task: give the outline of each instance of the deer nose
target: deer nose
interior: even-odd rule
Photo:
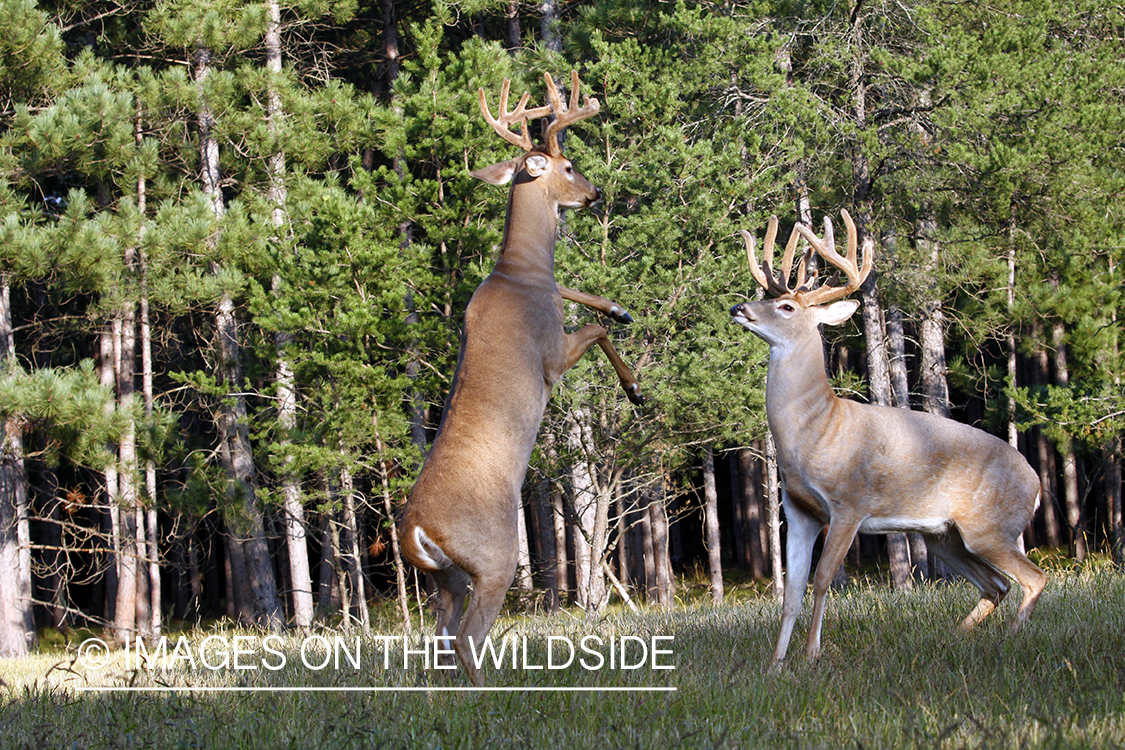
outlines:
[[[746,303],[740,303],[732,307],[730,311],[731,316],[739,323],[750,322],[754,322],[755,318],[751,312],[750,306]]]

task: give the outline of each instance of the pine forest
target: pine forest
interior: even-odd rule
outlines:
[[[1095,0],[724,0],[423,0],[0,0],[0,655],[17,656],[36,648],[36,633],[102,627],[121,643],[178,624],[222,618],[273,630],[316,624],[370,629],[375,605],[415,624],[421,579],[401,561],[394,521],[434,438],[454,373],[465,304],[496,261],[508,191],[473,179],[468,172],[516,155],[480,117],[478,87],[494,102],[504,79],[542,102],[545,71],[564,83],[575,69],[602,113],[566,129],[566,154],[603,195],[594,209],[562,213],[556,260],[558,284],[620,301],[635,322],[609,325],[614,345],[637,371],[647,401],[630,405],[605,357],[592,351],[554,389],[523,487],[517,574],[509,609],[600,611],[616,600],[672,607],[694,581],[721,601],[725,578],[776,595],[782,558],[776,460],[763,409],[767,345],[731,321],[731,306],[758,296],[739,231],[761,237],[774,214],[785,238],[797,220],[820,229],[846,209],[878,252],[854,321],[824,331],[829,375],[836,392],[858,400],[938,413],[981,428],[1015,445],[1041,477],[1042,501],[1023,541],[1036,554],[1079,564],[1096,555],[1123,564],[1122,479],[1125,379],[1125,9]],[[871,574],[900,589],[948,575],[915,533],[858,537],[839,576]],[[567,330],[603,320],[589,309],[567,305]]]

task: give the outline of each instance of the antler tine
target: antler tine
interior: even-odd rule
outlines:
[[[848,280],[844,286],[823,286],[804,295],[804,302],[809,305],[823,304],[846,296],[859,288],[870,272],[873,260],[873,244],[865,239],[863,265],[862,269],[857,267],[857,231],[853,220],[845,209],[842,214],[847,230],[847,258],[841,256],[835,249],[831,222],[826,217],[824,241],[816,236],[809,227],[799,223],[797,229],[824,259],[844,272]]]
[[[781,279],[788,289],[788,282],[791,275],[796,246],[800,236],[794,229],[791,233],[784,252],[781,275]],[[790,291],[799,289],[804,285],[806,272],[805,269],[805,263],[801,262],[799,270],[797,285]]]
[[[789,291],[786,285],[787,280],[784,275],[780,281],[775,277],[772,267],[773,250],[778,230],[778,221],[776,216],[771,216],[768,224],[763,251],[763,260],[759,265],[754,248],[754,236],[745,230],[741,232],[745,244],[750,270],[756,282],[772,295],[779,296],[785,294]],[[795,244],[791,237],[790,244]]]
[[[547,86],[550,106],[556,118],[548,125],[546,133],[547,151],[553,156],[561,156],[562,152],[558,140],[559,132],[566,127],[577,122],[595,116],[600,110],[600,103],[597,99],[586,96],[584,106],[578,107],[580,83],[577,71],[571,71],[571,91],[569,108],[564,107],[557,88],[550,74],[545,72],[544,76]]]
[[[526,106],[531,93],[525,92],[512,112],[507,111],[510,88],[510,79],[505,78],[501,88],[498,112],[499,118],[493,117],[488,107],[483,87],[478,89],[478,95],[481,112],[485,120],[502,138],[526,151],[533,151],[534,145],[529,135],[528,120],[543,117],[551,113],[549,105],[527,110]],[[510,130],[510,124],[519,121],[522,131],[518,135]]]
[[[858,246],[856,225],[846,210],[842,209],[841,213],[847,229],[848,243],[848,259],[853,267],[857,265],[857,258]],[[870,237],[866,237],[864,243],[863,265],[859,272],[860,284],[865,280],[872,268],[874,252],[874,244]]]
[[[741,230],[741,234],[744,240],[750,270],[753,277],[758,284],[768,290],[771,286],[772,272],[763,271],[763,268],[768,268],[768,266],[764,261],[759,267],[754,248],[754,238],[752,234],[745,230]]]

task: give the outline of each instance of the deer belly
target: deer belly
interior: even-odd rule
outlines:
[[[952,525],[951,519],[943,517],[938,517],[892,515],[879,517],[869,517],[861,523],[858,530],[860,533],[875,534],[902,532],[918,532],[937,535],[944,534]]]

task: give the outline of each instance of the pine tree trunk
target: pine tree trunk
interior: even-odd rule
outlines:
[[[336,569],[338,546],[338,533],[336,529],[336,523],[331,512],[326,512],[321,515],[320,534],[321,539],[317,605],[319,610],[323,613],[332,613],[339,605],[338,588],[338,577]]]
[[[1015,200],[1010,203],[1008,227],[1007,281],[1007,303],[1009,322],[1005,337],[1005,346],[1007,357],[1007,372],[1009,385],[1013,390],[1018,384],[1015,313],[1016,267],[1016,236],[1017,226]],[[1013,449],[1019,451],[1019,438],[1016,421],[1016,403],[1014,393],[1009,393],[1007,397],[1007,440]],[[1021,538],[1020,543],[1021,552],[1023,547]]]
[[[927,412],[948,418],[950,414],[949,394],[947,381],[944,334],[945,330],[943,304],[935,285],[930,285],[928,298],[922,302],[922,315],[919,328],[921,355],[921,380],[923,407]],[[919,238],[917,244],[925,257],[924,274],[932,279],[938,274],[941,263],[941,247],[933,238],[936,233],[936,222],[928,213],[918,221],[916,233]]]
[[[1088,553],[1085,535],[1085,523],[1082,505],[1082,499],[1079,495],[1077,457],[1072,439],[1067,438],[1057,446],[1063,459],[1063,478],[1067,524],[1070,531],[1072,552],[1077,562],[1084,562]],[[1053,330],[1053,340],[1055,351],[1055,364],[1056,382],[1059,387],[1065,388],[1069,387],[1069,376],[1067,344],[1064,330],[1061,324],[1056,323]]]
[[[0,437],[0,567],[6,573],[0,576],[0,657],[20,657],[28,654],[35,642],[31,582],[28,486],[20,428],[17,419],[10,419],[2,424],[3,433]]]
[[[138,505],[134,512],[134,526],[136,534],[135,547],[137,552],[136,569],[135,626],[137,634],[143,638],[148,639],[152,638],[151,585],[149,578],[149,566],[148,535],[145,522],[145,510]]]
[[[869,388],[872,403],[891,406],[891,387],[884,332],[883,312],[877,289],[877,272],[873,269],[861,287],[865,341],[867,345]],[[868,46],[864,35],[864,14],[858,4],[851,17],[850,46],[853,55],[849,63],[849,87],[851,94],[853,125],[859,133],[869,129],[866,95],[867,89],[866,63]],[[852,145],[853,199],[857,215],[856,219],[862,253],[873,251],[873,238],[868,234],[873,211],[872,180],[869,161],[861,141],[857,139]],[[903,564],[910,559],[908,553],[904,555],[906,541],[902,535],[890,534],[887,540],[891,560],[892,578],[897,586],[904,580],[909,580],[909,571],[903,574]],[[838,577],[844,573],[842,564]]]
[[[517,590],[526,595],[530,595],[534,588],[533,582],[529,538],[527,530],[527,516],[524,504],[521,500],[517,505],[517,569],[515,583]]]
[[[68,622],[67,587],[67,555],[64,549],[63,522],[57,472],[49,468],[40,472],[40,478],[31,496],[38,495],[41,499],[39,531],[37,535],[45,547],[39,557],[41,572],[39,585],[40,591],[39,598],[44,601],[51,616],[51,625],[60,630],[66,629]]]
[[[674,605],[675,585],[669,551],[669,539],[668,518],[666,512],[664,482],[660,480],[647,507],[651,526],[651,539],[655,580],[656,603],[663,608],[668,608]]]
[[[630,525],[630,503],[629,498],[634,494],[622,484],[618,486],[615,496],[616,505],[615,510],[617,565],[617,579],[626,587],[630,586],[631,574],[632,548],[630,542],[632,535]]]
[[[1125,522],[1122,505],[1122,438],[1118,434],[1110,442],[1105,451],[1106,466],[1105,479],[1105,489],[1107,510],[1109,544],[1112,561],[1119,566],[1125,565]],[[1121,391],[1122,379],[1118,368],[1120,360],[1118,330],[1118,318],[1116,309],[1110,308],[1107,328],[1110,338],[1105,365],[1114,371],[1114,390]],[[1108,262],[1109,277],[1114,278],[1119,269],[1111,257]]]
[[[944,335],[945,325],[942,299],[937,290],[936,281],[929,285],[927,298],[922,301],[919,327],[920,347],[920,377],[923,409],[930,413],[947,418],[951,416],[946,364]],[[923,215],[916,228],[917,246],[926,259],[924,263],[924,275],[932,280],[938,275],[941,262],[941,248],[935,238],[937,226],[928,206],[923,206]],[[951,574],[942,562],[926,549],[926,573],[932,578],[949,578]],[[912,542],[911,554],[918,560],[922,549],[916,551]]]
[[[600,562],[604,546],[608,507],[603,508],[603,499],[597,485],[587,450],[592,441],[588,421],[590,417],[588,408],[580,407],[570,413],[569,452],[575,457],[571,470],[571,480],[575,511],[579,524],[575,534],[576,587],[579,606],[591,613],[599,612],[606,600],[606,588],[605,577]]]
[[[391,541],[392,557],[395,574],[397,598],[406,633],[412,632],[412,623],[409,612],[409,596],[407,591],[405,566],[402,558],[400,541],[393,504],[390,482],[390,474],[391,468],[385,456],[385,449],[379,431],[377,414],[373,413],[373,425],[375,432],[375,442],[379,462],[380,476],[383,498],[383,506]]]
[[[127,303],[119,312],[115,324],[117,348],[116,356],[119,411],[125,424],[118,446],[119,472],[119,499],[122,523],[122,554],[119,567],[119,584],[116,614],[118,640],[125,629],[139,632],[142,622],[145,630],[149,628],[148,589],[143,583],[146,572],[141,562],[145,557],[142,547],[145,536],[143,526],[138,527],[139,495],[140,477],[136,453],[136,427],[133,419],[135,394],[136,329],[135,308]],[[126,255],[125,264],[128,269],[135,269],[135,250]],[[126,587],[132,589],[123,597]],[[123,613],[123,606],[129,609]]]
[[[4,571],[0,578],[0,658],[26,656],[35,642],[32,596],[28,484],[20,419],[13,417],[0,424],[0,571]],[[9,276],[0,272],[0,376],[16,366],[13,324],[11,315]]]
[[[748,543],[747,548],[749,568],[755,581],[766,576],[765,556],[763,550],[762,505],[759,501],[762,489],[756,481],[754,469],[755,457],[752,451],[748,449],[737,450],[738,470],[735,475],[740,478],[740,494],[744,501],[745,536]]]
[[[591,595],[597,596],[595,612],[600,613],[608,603],[609,593],[609,585],[606,579],[606,560],[609,537],[609,509],[612,497],[609,487],[596,482],[594,527],[591,539]]]
[[[108,537],[110,552],[112,556],[105,573],[106,619],[116,621],[116,607],[119,584],[118,566],[121,556],[118,465],[116,461],[107,462],[104,472],[104,502],[103,531]],[[99,335],[98,367],[100,384],[110,393],[116,393],[116,368],[114,362],[114,337],[112,325],[106,324]],[[106,418],[113,419],[116,408],[116,399],[109,399],[105,405]],[[117,455],[117,445],[110,444],[106,446],[109,455]]]
[[[715,475],[714,452],[712,446],[708,445],[703,449],[704,508],[705,524],[704,545],[707,552],[711,600],[717,604],[722,602],[724,593],[721,559],[721,540],[718,515],[718,498]]]
[[[312,624],[314,612],[305,523],[305,512],[299,482],[292,468],[293,458],[286,453],[297,422],[296,383],[288,352],[291,336],[287,331],[275,331],[274,336],[276,359],[275,381],[277,388],[276,409],[280,432],[279,443],[282,460],[280,475],[283,522],[288,560],[288,570],[291,583],[293,622],[297,628],[307,628]],[[266,67],[269,78],[267,98],[267,131],[274,135],[279,131],[284,114],[278,83],[282,70],[280,4],[272,0],[267,5],[267,26],[264,40],[266,51]],[[286,162],[285,153],[280,150],[267,158],[268,198],[272,206],[271,222],[277,234],[278,245],[283,245],[287,213]],[[272,283],[275,294],[280,292],[281,278],[275,275]]]
[[[519,0],[509,0],[505,15],[506,25],[506,32],[505,36],[506,46],[509,51],[514,52],[521,48],[521,35],[519,9]]]
[[[243,562],[251,597],[243,606],[250,608],[242,614],[272,630],[282,630],[285,625],[284,611],[280,601],[265,533],[265,525],[257,497],[256,474],[250,440],[241,364],[241,347],[234,302],[228,290],[223,290],[215,311],[216,347],[216,380],[227,389],[227,395],[220,400],[216,422],[222,462],[228,477],[227,492],[228,505],[227,512],[228,531],[242,549],[233,556]],[[215,122],[212,110],[202,94],[203,86],[210,72],[210,50],[200,47],[196,52],[195,80],[200,92],[198,117],[202,187],[217,220],[225,215],[225,207],[220,185],[219,146],[212,133]],[[217,273],[222,269],[216,264],[212,271]]]
[[[1061,531],[1058,516],[1056,511],[1058,494],[1056,490],[1057,467],[1054,451],[1048,437],[1041,428],[1036,428],[1033,433],[1036,446],[1037,466],[1041,488],[1041,499],[1039,511],[1042,514],[1048,545],[1054,548],[1061,546]],[[1044,341],[1044,330],[1041,322],[1035,320],[1032,324],[1032,335],[1038,343],[1032,367],[1032,381],[1038,387],[1043,387],[1049,384],[1049,356]]]
[[[902,310],[893,304],[887,310],[887,342],[889,358],[888,364],[894,405],[910,411],[910,397],[904,324]],[[911,590],[914,571],[922,578],[927,577],[925,558],[925,542],[919,533],[888,534],[888,550],[891,556],[891,569],[894,588],[898,590]]]
[[[653,541],[654,537],[652,514],[650,506],[653,501],[646,493],[641,499],[638,509],[640,520],[639,524],[641,553],[638,563],[638,573],[643,582],[646,603],[657,604],[659,596],[657,578],[657,569],[658,565]]]
[[[766,481],[767,503],[767,520],[769,540],[769,552],[772,574],[772,586],[774,597],[779,602],[783,599],[784,585],[781,539],[781,498],[776,449],[772,435],[767,432],[763,439],[765,450],[765,459],[764,472]]]
[[[187,609],[187,615],[195,621],[199,620],[204,600],[203,571],[200,556],[199,542],[197,538],[196,530],[194,526],[186,540],[188,561],[189,588],[190,592]]]
[[[554,521],[551,505],[551,482],[544,477],[538,482],[532,499],[534,524],[536,532],[538,554],[537,563],[546,592],[544,604],[547,611],[552,613],[558,611],[560,606],[559,589],[559,573]]]
[[[364,632],[369,634],[371,630],[361,552],[359,542],[361,531],[355,505],[355,493],[354,484],[350,470],[344,466],[339,474],[343,532],[341,546],[341,554],[347,558],[341,561],[341,569],[346,571],[346,575],[350,597],[342,597],[346,624],[355,621]]]
[[[730,530],[731,550],[735,556],[735,564],[740,568],[749,568],[751,564],[750,544],[746,514],[750,504],[750,485],[749,478],[745,476],[739,462],[741,451],[733,451],[729,454],[730,470],[730,511],[731,519]]]
[[[111,506],[115,543],[117,585],[114,612],[113,637],[117,643],[123,645],[131,641],[135,635],[138,553],[136,546],[136,476],[130,467],[136,465],[127,458],[134,455],[132,435],[126,430],[114,452],[118,460],[115,468],[107,470],[107,482],[112,470],[117,490]],[[123,356],[122,335],[122,317],[120,313],[103,330],[101,341],[102,363],[102,384],[114,384],[118,399],[117,410],[125,409],[129,403],[123,395],[131,399],[132,389],[132,369],[129,357]],[[122,377],[128,377],[128,382],[122,383]]]
[[[543,46],[551,53],[562,54],[562,42],[559,30],[559,23],[558,8],[556,0],[540,0],[539,9],[540,13],[541,35]]]
[[[886,324],[888,359],[888,370],[891,386],[893,404],[899,408],[910,410],[910,396],[908,374],[908,366],[905,342],[905,329],[902,310],[894,304],[887,309]]]
[[[1125,566],[1125,519],[1123,519],[1122,494],[1122,439],[1118,436],[1112,440],[1107,451],[1106,492],[1109,518],[1111,558],[1118,567]]]
[[[1109,534],[1112,560],[1119,566],[1125,565],[1125,522],[1122,505],[1122,439],[1119,434],[1111,442],[1107,450],[1106,492],[1110,530]],[[1118,318],[1115,310],[1110,310],[1109,327],[1111,338],[1109,350],[1109,361],[1114,367],[1119,361]],[[1114,380],[1115,388],[1120,391],[1122,382],[1120,374],[1116,374]],[[1116,270],[1112,257],[1109,261],[1109,273],[1111,279]]]
[[[566,534],[567,525],[564,509],[564,500],[562,492],[556,487],[552,487],[550,498],[551,504],[555,543],[555,561],[557,588],[557,596],[560,606],[567,602],[570,589],[569,584],[569,558]]]
[[[138,239],[138,257],[140,280],[139,318],[142,373],[142,395],[146,419],[153,420],[155,404],[153,381],[152,338],[149,308],[147,269],[147,260],[143,247],[145,228],[143,221],[146,203],[146,182],[143,176],[138,179],[138,211],[143,219]],[[154,637],[158,637],[162,632],[163,619],[162,606],[158,516],[157,509],[157,475],[155,462],[150,456],[144,464],[147,529],[149,596],[150,621],[148,631]],[[138,116],[136,139],[138,147],[142,146],[141,122]]]

